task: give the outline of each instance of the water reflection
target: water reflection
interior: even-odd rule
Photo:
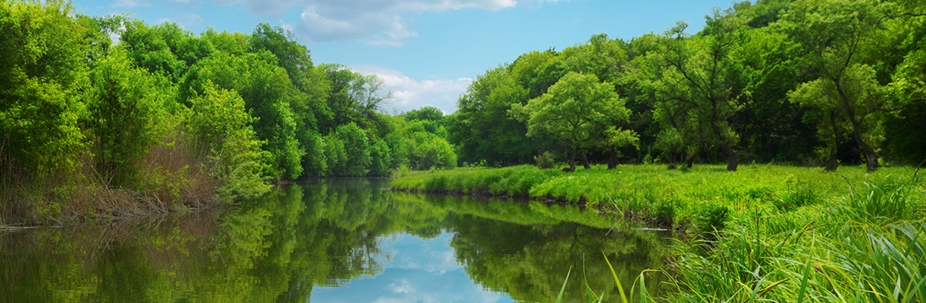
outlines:
[[[423,196],[388,192],[388,180],[352,179],[314,181],[286,187],[258,200],[243,202],[242,206],[219,213],[200,213],[179,218],[90,224],[59,229],[46,228],[0,234],[0,302],[377,302],[548,302],[555,299],[570,267],[574,271],[566,290],[567,301],[585,301],[586,286],[615,300],[616,290],[601,253],[607,254],[622,281],[630,282],[644,269],[660,266],[665,239],[658,234],[615,230],[612,218],[571,208],[495,200],[481,201],[457,197]],[[657,279],[646,280],[654,288]]]

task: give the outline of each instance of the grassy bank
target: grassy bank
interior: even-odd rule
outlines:
[[[842,167],[838,173],[824,173],[820,169],[769,165],[744,165],[739,172],[727,173],[722,166],[704,165],[685,170],[668,170],[662,165],[629,165],[610,171],[598,165],[589,170],[579,169],[572,174],[553,169],[542,170],[532,166],[519,166],[503,168],[468,168],[445,171],[397,172],[391,185],[393,189],[402,191],[526,197],[542,201],[579,204],[619,212],[627,217],[666,227],[693,224],[697,227],[710,229],[710,225],[731,219],[742,222],[751,218],[756,211],[769,215],[797,212],[812,212],[849,194],[851,190],[885,178],[901,180],[911,179],[915,171],[910,168],[887,168],[868,174],[863,167]],[[781,229],[801,227],[783,217],[774,223]]]
[[[886,168],[868,174],[863,167],[841,167],[837,173],[824,173],[820,169],[766,165],[742,166],[738,172],[725,172],[722,166],[700,166],[687,170],[667,171],[663,165],[620,166],[612,172],[599,167],[568,173],[525,166],[496,169],[477,168],[430,172],[404,172],[396,175],[392,187],[397,190],[523,196],[538,200],[583,204],[618,213],[623,220],[637,220],[649,225],[671,226],[687,232],[691,250],[677,253],[666,271],[651,274],[667,275],[676,291],[666,300],[691,302],[747,301],[810,302],[850,301],[861,302],[926,302],[926,189],[913,168]]]

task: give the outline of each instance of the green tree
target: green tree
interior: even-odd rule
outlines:
[[[534,152],[542,147],[542,138],[530,138],[526,136],[527,129],[524,124],[510,117],[507,113],[513,104],[525,104],[529,99],[529,90],[520,85],[504,66],[499,66],[481,75],[468,87],[466,92],[458,101],[458,110],[448,124],[451,142],[457,147],[461,159],[468,162],[478,162],[483,159],[494,165],[525,163],[531,161]]]
[[[93,66],[90,77],[92,85],[88,95],[89,116],[86,123],[90,130],[94,146],[93,150],[97,171],[105,178],[115,184],[124,184],[132,178],[137,171],[137,163],[165,130],[157,124],[165,121],[164,103],[171,98],[170,91],[164,92],[158,88],[162,82],[142,69],[132,66],[125,51],[121,47],[111,48],[110,54]]]
[[[271,166],[265,174],[273,179],[294,179],[302,175],[303,169],[301,161],[305,152],[296,137],[297,121],[290,102],[295,91],[285,70],[276,65],[275,55],[265,51],[255,53],[248,53],[238,56],[222,52],[217,52],[195,64],[186,76],[181,91],[188,95],[181,99],[187,99],[191,93],[203,93],[206,81],[210,81],[222,89],[234,90],[244,99],[247,110],[257,118],[252,125],[259,138],[265,141],[264,149],[270,152],[271,158],[267,161]]]
[[[819,126],[821,133],[832,133],[824,129],[833,129],[843,125],[865,158],[868,170],[873,171],[878,168],[878,147],[883,135],[879,132],[880,119],[876,113],[886,110],[888,99],[883,96],[884,87],[877,81],[874,69],[864,61],[866,48],[872,43],[872,35],[882,24],[884,16],[883,7],[875,0],[848,1],[844,0],[803,0],[792,3],[777,26],[802,48],[806,65],[819,75],[818,79],[803,83],[788,96],[791,101],[802,105],[816,107],[831,114],[832,119],[824,119]],[[832,151],[836,148],[831,146],[827,149]],[[834,140],[823,140],[830,143]],[[832,153],[826,156],[834,157]]]
[[[260,23],[248,38],[248,46],[249,52],[269,51],[276,57],[278,66],[282,67],[287,73],[296,91],[291,94],[290,103],[296,123],[296,138],[307,151],[302,158],[301,164],[307,171],[317,170],[326,160],[319,157],[321,153],[312,152],[316,147],[321,133],[319,127],[319,123],[328,123],[332,118],[332,113],[326,102],[329,94],[330,87],[323,71],[314,67],[309,50],[304,46],[295,41],[292,34],[279,27],[272,27],[265,23]]]
[[[370,145],[365,131],[355,124],[350,123],[338,127],[335,134],[339,141],[343,143],[344,148],[347,158],[343,171],[334,171],[333,174],[356,176],[365,176],[370,170],[371,159],[370,152]]]
[[[390,172],[392,161],[391,151],[385,141],[381,140],[376,140],[374,144],[370,148],[370,153],[371,161],[369,174],[375,176],[387,176]]]
[[[80,91],[88,81],[87,54],[92,51],[85,39],[94,34],[71,16],[75,13],[71,6],[61,1],[49,1],[42,3],[32,3],[17,1],[1,1],[0,6],[0,98],[0,176],[0,181],[15,175],[19,178],[37,176],[55,171],[69,171],[79,167],[79,158],[85,145],[85,138],[79,127],[79,119],[86,115],[85,101]]]
[[[324,137],[324,153],[326,161],[326,165],[327,169],[323,175],[343,174],[346,169],[348,158],[344,143],[333,133]]]
[[[532,99],[526,105],[514,104],[508,114],[519,120],[527,123],[528,135],[532,137],[549,135],[558,140],[571,150],[570,168],[575,169],[576,154],[592,149],[619,146],[635,143],[637,135],[630,131],[615,128],[615,122],[626,121],[631,113],[624,106],[624,101],[620,99],[611,84],[599,82],[596,76],[569,72],[540,97]],[[584,167],[589,168],[587,160]]]
[[[707,25],[703,34],[695,37],[686,37],[684,33],[687,25],[681,21],[658,40],[657,48],[638,59],[633,81],[645,91],[653,94],[656,101],[654,116],[663,126],[662,137],[674,136],[680,133],[688,150],[697,150],[702,146],[717,146],[727,157],[727,170],[736,171],[740,158],[734,149],[739,137],[730,119],[743,108],[744,88],[741,60],[735,57],[735,49],[741,41],[744,21],[732,11],[717,11],[713,16],[707,17]],[[672,140],[663,138],[664,143]]]
[[[261,149],[263,142],[259,140],[251,125],[255,119],[245,111],[245,102],[236,92],[219,88],[210,82],[206,82],[203,95],[195,96],[189,100],[191,113],[186,120],[186,126],[194,138],[194,148],[199,156],[208,159],[206,164],[212,175],[219,183],[218,193],[226,202],[238,197],[249,198],[258,196],[270,190],[270,186],[263,179],[262,172],[266,170],[267,163],[262,162],[270,157],[269,153]]]
[[[325,72],[330,85],[330,92],[328,96],[327,103],[333,115],[333,120],[327,125],[320,128],[323,132],[350,123],[354,123],[364,129],[377,129],[374,133],[379,133],[379,128],[383,128],[385,122],[381,120],[379,114],[383,109],[383,102],[392,97],[390,91],[384,91],[384,84],[383,80],[374,75],[365,75],[352,71],[344,66],[335,64],[325,64],[318,67]]]
[[[160,26],[150,27],[140,20],[125,20],[121,22],[125,29],[120,32],[120,44],[125,50],[128,56],[136,66],[143,68],[152,73],[158,73],[170,77],[175,82],[179,80],[189,67],[187,63],[177,57],[176,43],[185,38],[192,38],[190,34],[179,28],[176,24],[166,23]],[[173,48],[168,43],[168,39],[174,43]]]
[[[926,3],[919,1],[896,1],[901,4],[893,13],[893,18],[889,19],[886,27],[879,31],[890,38],[885,39],[878,45],[891,47],[889,53],[893,54],[893,60],[884,60],[883,67],[891,76],[892,81],[888,89],[891,97],[898,102],[898,111],[885,122],[886,142],[892,153],[892,158],[917,164],[926,159],[926,139],[926,128],[922,128],[922,121],[926,121],[926,61]]]
[[[412,110],[400,115],[408,121],[415,121],[419,120],[430,121],[441,121],[444,115],[442,111],[436,107],[430,106],[426,106],[419,109]]]

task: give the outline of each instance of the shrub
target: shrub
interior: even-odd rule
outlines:
[[[538,168],[545,169],[553,168],[555,165],[555,155],[545,150],[542,154],[534,156],[534,159]]]

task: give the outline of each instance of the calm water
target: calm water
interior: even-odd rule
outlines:
[[[623,282],[632,282],[643,269],[660,267],[668,240],[662,235],[613,227],[613,218],[572,208],[529,203],[393,193],[387,190],[388,180],[353,179],[311,181],[286,187],[262,198],[225,211],[140,221],[126,221],[0,233],[0,302],[554,302],[571,267],[572,273],[566,289],[567,302],[586,302],[586,286],[615,302],[617,291],[601,252],[605,252]],[[659,276],[647,277],[647,284],[654,289]]]

